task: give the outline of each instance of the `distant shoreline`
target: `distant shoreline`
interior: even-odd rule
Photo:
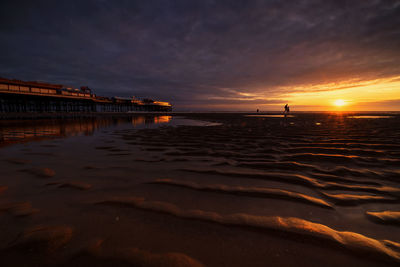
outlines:
[[[140,111],[136,112],[75,112],[47,113],[0,113],[0,120],[23,119],[60,119],[83,118],[90,118],[113,117],[126,117],[140,115],[162,115],[175,116],[203,114],[245,114],[274,115],[281,114],[284,112],[274,111],[258,112],[244,111],[231,111],[233,112],[225,111],[218,112],[212,111],[190,112],[181,111],[183,112],[171,112],[161,111],[157,112],[153,111]],[[384,114],[400,114],[400,111],[343,111],[342,114]],[[294,112],[291,112],[291,114],[325,114],[330,113],[335,114],[339,113],[336,111],[298,111]]]

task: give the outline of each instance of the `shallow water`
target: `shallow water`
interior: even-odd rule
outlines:
[[[348,118],[359,119],[379,119],[386,118],[384,119],[389,118],[393,118],[393,116],[381,116],[365,115],[362,115],[358,116],[348,116]]]
[[[2,261],[11,266],[35,264],[85,266],[102,264],[106,266],[130,264],[148,266],[200,266],[294,266],[370,266],[397,265],[400,260],[400,156],[400,118],[396,115],[384,120],[353,120],[346,114],[318,114],[314,113],[280,119],[245,117],[241,114],[192,114],[176,116],[138,116],[121,118],[68,120],[60,121],[2,122],[0,156],[0,254]]]
[[[288,115],[284,116],[286,115],[273,114],[271,115],[265,114],[261,115],[243,115],[246,117],[252,117],[267,118],[277,118],[292,117],[296,117],[293,115]]]
[[[133,115],[125,117],[87,119],[89,118],[59,120],[55,119],[51,120],[16,120],[10,121],[8,120],[0,121],[0,146],[17,142],[24,142],[36,140],[60,137],[68,137],[78,135],[92,135],[104,128],[121,129],[151,129],[166,126],[170,126],[174,127],[181,126],[215,126],[220,124],[211,122],[187,119],[179,116],[157,115],[153,116],[145,115]]]

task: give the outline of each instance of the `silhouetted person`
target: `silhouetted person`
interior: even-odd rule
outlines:
[[[257,114],[259,111],[259,109],[257,109]]]
[[[290,112],[290,108],[288,104],[286,104],[284,108],[284,116],[286,117],[289,112]]]

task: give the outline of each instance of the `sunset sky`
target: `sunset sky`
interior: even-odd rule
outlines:
[[[104,0],[78,1],[14,1],[1,0],[0,5],[0,77],[53,82],[75,87],[86,85],[94,89],[98,95],[148,97],[171,102],[177,111],[236,110],[280,110],[288,102],[295,111],[320,110],[400,110],[400,1],[392,0],[306,0],[302,1],[256,0],[215,1],[207,0],[191,1],[187,0],[133,1]]]

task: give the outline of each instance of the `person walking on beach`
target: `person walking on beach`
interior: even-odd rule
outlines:
[[[289,112],[290,112],[290,108],[288,104],[286,104],[284,108],[284,116],[286,117]]]

